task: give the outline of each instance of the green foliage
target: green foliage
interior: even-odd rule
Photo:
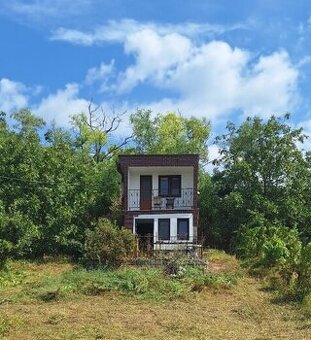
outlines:
[[[12,115],[15,122],[12,128],[6,122],[6,115],[1,113],[0,122],[0,151],[1,155],[0,172],[0,238],[12,243],[11,256],[18,257],[36,258],[51,254],[62,254],[78,257],[82,255],[85,241],[85,230],[92,227],[92,222],[102,215],[117,218],[117,210],[120,193],[119,186],[120,179],[117,170],[114,153],[110,153],[111,158],[103,160],[100,156],[95,163],[91,147],[78,145],[82,135],[78,133],[74,133],[52,126],[48,131],[43,131],[44,123],[41,118],[35,117],[27,110],[22,110]],[[90,136],[86,136],[85,144],[94,145],[95,141]],[[44,132],[45,141],[41,140]],[[98,148],[98,152],[106,151]],[[101,139],[101,143],[106,142]]]
[[[5,240],[0,239],[0,270],[4,268],[7,260],[10,254],[11,250],[11,243]]]
[[[309,243],[302,249],[300,261],[298,268],[298,270],[297,291],[300,296],[305,297],[311,294],[311,243]]]
[[[257,259],[258,263],[265,266],[281,266],[290,263],[296,266],[300,258],[300,254],[302,245],[299,239],[299,235],[296,229],[291,229],[284,227],[268,227],[262,226],[249,229],[244,226],[239,237],[240,240],[238,250],[239,255],[245,259],[249,258],[253,258]]]
[[[85,252],[84,257],[86,261],[90,261],[101,266],[118,266],[129,256],[133,254],[135,243],[135,237],[131,232],[125,229],[118,229],[112,222],[107,219],[101,219],[97,224],[93,230],[88,230],[86,233]]]
[[[103,130],[101,125],[97,124],[95,126],[91,120],[91,123],[85,113],[81,113],[72,116],[72,123],[75,128],[78,129],[78,134],[76,140],[76,145],[94,153],[94,158],[97,162],[100,161],[102,149],[107,145],[108,141],[108,137],[107,132]]]
[[[26,216],[21,214],[20,212],[15,212],[17,213],[8,214],[3,217],[0,230],[0,237],[6,239],[11,245],[11,252],[14,256],[19,257],[30,257],[34,258],[41,255],[41,246],[40,241],[42,236],[40,228],[33,223]]]
[[[303,246],[299,239],[299,235],[296,229],[290,229],[282,227],[258,227],[251,229],[244,229],[241,238],[244,242],[240,244],[240,253],[246,259],[253,264],[253,268],[260,269],[261,272],[270,279],[271,287],[279,291],[285,296],[301,300],[307,298],[311,293],[311,243]]]
[[[177,298],[183,295],[184,293],[189,292],[189,288],[180,281],[164,276],[160,270],[155,268],[133,268],[125,267],[117,269],[101,269],[91,270],[79,269],[65,273],[58,277],[52,277],[46,278],[40,282],[28,286],[25,292],[29,297],[47,302],[65,298],[73,294],[94,295],[101,295],[111,291],[115,291],[134,296],[138,296],[143,298],[156,300]]]
[[[240,274],[235,272],[229,273],[205,273],[200,267],[186,266],[180,270],[178,275],[173,276],[165,274],[162,268],[138,267],[125,267],[87,270],[82,268],[76,268],[75,270],[66,272],[58,276],[46,276],[41,280],[27,285],[22,292],[29,298],[46,302],[64,299],[76,294],[89,295],[102,295],[108,292],[117,292],[146,299],[158,300],[175,299],[182,297],[186,297],[190,292],[199,292],[205,289],[228,289],[237,284],[240,278]]]
[[[217,138],[216,142],[220,150],[220,156],[216,162],[219,167],[210,180],[206,179],[204,198],[201,194],[200,200],[205,199],[209,203],[204,208],[208,212],[200,211],[206,218],[206,224],[211,235],[215,240],[214,245],[233,251],[239,246],[239,242],[245,242],[241,237],[241,225],[245,229],[262,226],[282,226],[292,229],[297,228],[303,241],[307,241],[310,236],[310,202],[309,198],[310,176],[310,164],[309,156],[305,155],[297,148],[298,143],[302,143],[306,137],[300,129],[294,129],[287,121],[290,117],[287,115],[283,118],[271,117],[266,121],[257,117],[249,118],[238,127],[231,123],[227,125],[227,133]],[[267,252],[271,252],[282,247],[276,239],[273,244],[267,246]]]
[[[0,316],[0,337],[3,338],[7,335],[11,326],[9,319],[7,316],[3,315],[4,316]]]
[[[189,118],[185,118],[172,112],[164,114],[159,114],[152,118],[151,110],[138,110],[137,112],[131,115],[130,119],[133,129],[135,141],[139,152],[161,154],[181,154],[185,153],[200,154],[202,162],[207,161],[208,150],[207,146],[207,142],[210,132],[210,123],[205,119],[200,119],[193,117]]]

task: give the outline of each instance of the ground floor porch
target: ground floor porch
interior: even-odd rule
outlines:
[[[197,237],[197,229],[194,224],[193,213],[182,213],[178,214],[139,214],[133,218],[132,232],[136,235],[138,244],[140,251],[153,251],[162,250],[166,251],[175,250],[192,250],[197,247],[199,243]]]

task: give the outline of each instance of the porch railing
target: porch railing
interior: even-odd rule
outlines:
[[[171,236],[169,240],[159,240],[155,235],[149,234],[151,235],[135,235],[136,239],[137,249],[137,254],[144,255],[150,255],[157,251],[169,251],[180,252],[178,251],[185,252],[197,252],[198,255],[202,255],[202,243],[195,237],[191,237],[187,240],[180,240],[176,235],[175,237]]]
[[[180,196],[176,197],[168,196],[169,197],[159,196],[159,190],[157,189],[152,190],[152,194],[150,202],[142,201],[139,189],[128,189],[128,210],[167,210],[190,209],[193,207],[193,200],[194,192],[193,188],[182,188],[181,191]]]

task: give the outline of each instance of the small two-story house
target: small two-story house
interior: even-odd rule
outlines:
[[[118,169],[122,176],[122,224],[127,228],[141,238],[146,237],[151,235],[152,245],[154,249],[162,249],[167,250],[174,249],[175,245],[188,247],[197,243],[198,233],[198,193],[197,189],[198,175],[198,167],[199,159],[198,155],[125,155],[119,156]]]

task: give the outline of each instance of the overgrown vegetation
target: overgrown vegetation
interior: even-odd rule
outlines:
[[[173,261],[169,261],[161,266],[148,267],[128,266],[114,267],[108,266],[95,269],[87,269],[81,266],[65,267],[63,271],[55,273],[52,268],[58,265],[51,263],[51,272],[47,271],[36,277],[38,270],[34,267],[38,266],[45,268],[46,264],[32,264],[25,262],[15,262],[9,264],[9,268],[0,275],[0,290],[11,292],[9,296],[3,295],[3,299],[0,303],[16,301],[41,301],[45,302],[61,300],[70,300],[82,295],[95,296],[115,292],[131,296],[136,296],[144,299],[161,300],[174,300],[189,297],[194,292],[200,292],[206,289],[228,289],[237,284],[242,276],[242,273],[238,267],[234,266],[223,271],[209,272],[206,266],[195,266],[187,264],[186,258],[174,259],[175,268],[173,272],[166,270]]]
[[[290,115],[286,115],[282,118],[272,117],[265,121],[256,117],[247,119],[239,128],[230,122],[227,126],[227,133],[216,138],[216,143],[220,149],[220,156],[215,162],[217,167],[212,177],[204,174],[200,178],[201,194],[200,198],[201,212],[201,222],[206,226],[207,242],[235,253],[254,267],[261,268],[264,273],[278,277],[278,288],[285,294],[291,293],[292,297],[302,300],[309,298],[310,291],[307,287],[310,280],[310,273],[305,264],[309,247],[310,237],[310,220],[311,209],[309,197],[309,192],[311,187],[310,176],[310,153],[302,151],[298,146],[303,144],[306,137],[301,129],[294,129],[288,122]]]
[[[152,124],[150,113],[140,111],[132,115],[132,119],[135,136],[125,136],[119,143],[111,143],[111,140],[121,140],[112,134],[119,133],[118,128],[122,117],[114,113],[108,115],[90,105],[88,114],[75,114],[72,119],[72,129],[64,129],[53,126],[46,127],[43,120],[33,115],[27,110],[21,110],[10,117],[10,125],[4,112],[0,116],[0,151],[1,155],[0,172],[0,239],[3,245],[0,256],[1,263],[8,254],[9,247],[11,257],[37,259],[49,255],[68,255],[75,259],[83,257],[87,230],[92,231],[96,225],[99,218],[105,218],[119,222],[120,212],[120,177],[117,170],[117,157],[120,152],[155,152],[194,153],[207,154],[206,144],[209,134],[209,123],[202,119],[184,118],[173,113],[158,116],[156,130],[149,131]],[[149,144],[148,136],[153,132],[154,145]],[[134,137],[135,141],[129,149],[127,144]]]
[[[125,229],[118,229],[117,226],[107,219],[100,219],[94,229],[86,231],[86,239],[84,255],[84,260],[86,264],[94,266],[118,266],[130,256],[133,256],[136,244],[134,235],[129,231]]]
[[[64,260],[35,262],[21,260],[8,262],[6,271],[0,273],[0,336],[9,339],[21,339],[26,336],[33,339],[52,338],[68,339],[73,338],[106,338],[110,339],[131,338],[179,339],[192,337],[205,339],[208,333],[220,339],[226,337],[233,338],[253,339],[255,329],[257,338],[285,338],[306,339],[310,333],[310,313],[299,311],[294,305],[279,304],[270,300],[275,297],[273,292],[260,289],[262,285],[258,280],[251,278],[246,274],[242,276],[236,258],[223,252],[209,250],[206,254],[209,264],[208,270],[204,272],[201,268],[179,266],[177,276],[165,274],[163,267],[152,268],[122,267],[97,270],[86,270]]]
[[[11,246],[9,242],[5,240],[1,240],[0,238],[0,270],[4,268],[7,260],[9,256],[11,248]]]
[[[204,119],[188,118],[172,113],[153,115],[150,111],[140,110],[130,116],[134,136],[125,137],[120,143],[111,143],[113,132],[117,130],[122,117],[114,114],[109,117],[90,105],[88,114],[79,114],[72,117],[72,129],[65,130],[52,126],[46,127],[44,121],[25,109],[13,114],[9,124],[5,113],[0,114],[0,268],[4,268],[7,258],[29,258],[38,260],[50,255],[68,256],[74,260],[83,259],[102,265],[119,266],[131,251],[133,243],[131,235],[115,226],[120,227],[120,179],[117,169],[116,160],[119,153],[198,153],[201,158],[199,185],[200,218],[206,245],[224,249],[246,260],[254,268],[272,273],[281,291],[301,300],[310,300],[310,271],[311,211],[310,201],[311,175],[311,153],[300,150],[306,138],[302,130],[293,128],[288,114],[281,118],[271,117],[265,121],[256,117],[247,119],[238,127],[229,122],[226,134],[215,138],[221,154],[214,162],[216,167],[212,175],[206,172],[204,166],[208,158],[208,141],[210,130],[210,123]],[[167,268],[177,276],[178,267]],[[201,277],[203,285],[211,278]]]

